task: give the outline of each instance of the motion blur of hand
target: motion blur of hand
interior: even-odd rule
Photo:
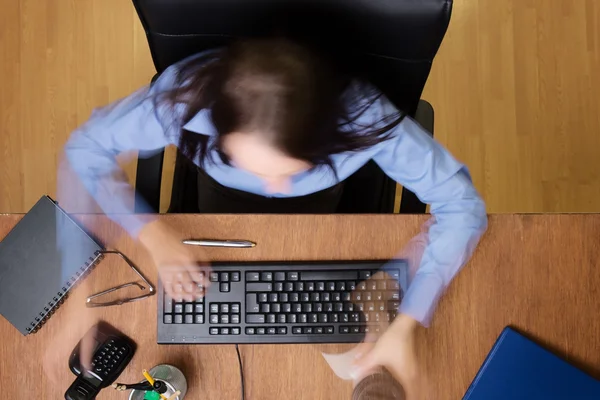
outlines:
[[[358,346],[352,375],[356,380],[360,380],[379,367],[385,367],[400,383],[403,387],[408,400],[419,399],[418,393],[418,363],[415,351],[415,329],[418,323],[408,315],[400,314],[395,318],[394,322],[385,329],[381,335],[368,334],[364,342]]]
[[[164,285],[165,291],[169,296],[176,299],[180,298],[184,300],[191,301],[198,297],[202,297],[206,289],[210,283],[209,276],[211,269],[207,258],[204,254],[196,255],[200,249],[196,249],[196,254],[192,254],[189,248],[182,243],[178,235],[167,225],[157,220],[146,225],[140,233],[139,239],[149,252],[157,268],[159,276]]]

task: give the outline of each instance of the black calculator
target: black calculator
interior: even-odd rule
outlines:
[[[69,368],[77,377],[65,394],[65,400],[90,400],[95,399],[100,390],[112,384],[122,372],[133,357],[136,347],[134,342],[111,326],[105,323],[100,323],[90,329],[87,334],[83,337],[73,351],[69,360]],[[89,369],[82,366],[80,359],[80,350],[83,343],[89,343],[93,346],[93,356]]]

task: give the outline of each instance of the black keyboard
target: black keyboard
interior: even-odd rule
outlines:
[[[406,288],[408,272],[405,260],[390,261],[365,261],[250,263],[213,263],[210,278],[211,284],[204,296],[189,302],[167,296],[164,291],[164,283],[159,281],[158,296],[158,343],[166,344],[269,343],[347,343],[360,342],[370,329],[378,330],[380,322],[393,320],[402,297],[402,288]],[[374,275],[385,265],[385,274]]]

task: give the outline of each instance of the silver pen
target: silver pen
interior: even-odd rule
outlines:
[[[256,243],[254,242],[243,240],[225,240],[203,239],[189,240],[184,240],[183,244],[196,246],[215,247],[243,248],[251,248],[256,246]]]

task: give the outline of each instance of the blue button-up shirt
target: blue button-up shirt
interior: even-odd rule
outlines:
[[[442,293],[469,258],[487,225],[485,205],[473,185],[466,167],[458,161],[411,118],[406,118],[392,131],[390,139],[365,150],[331,155],[339,177],[343,181],[370,160],[374,160],[386,174],[416,194],[421,201],[429,204],[435,221],[429,228],[425,247],[416,273],[405,293],[399,310],[427,325]],[[152,86],[145,87],[129,96],[103,108],[94,111],[90,119],[73,133],[65,148],[67,159],[89,192],[108,216],[124,227],[135,238],[149,217],[133,214],[133,192],[116,160],[118,154],[135,150],[142,158],[169,145],[178,145],[182,124],[180,120],[183,109],[156,109],[152,97],[163,91],[173,88],[179,63],[166,70]],[[264,182],[260,178],[240,169],[226,165],[216,156],[213,163],[206,163],[203,167],[210,176],[224,186],[260,195],[267,195]],[[338,182],[334,174],[327,168],[317,168],[294,175],[290,194],[267,194],[276,197],[290,197],[307,195],[333,186]],[[202,110],[182,127],[203,136],[214,137],[216,132],[208,110]],[[396,111],[392,104],[383,97],[359,117],[358,124],[369,125]]]

